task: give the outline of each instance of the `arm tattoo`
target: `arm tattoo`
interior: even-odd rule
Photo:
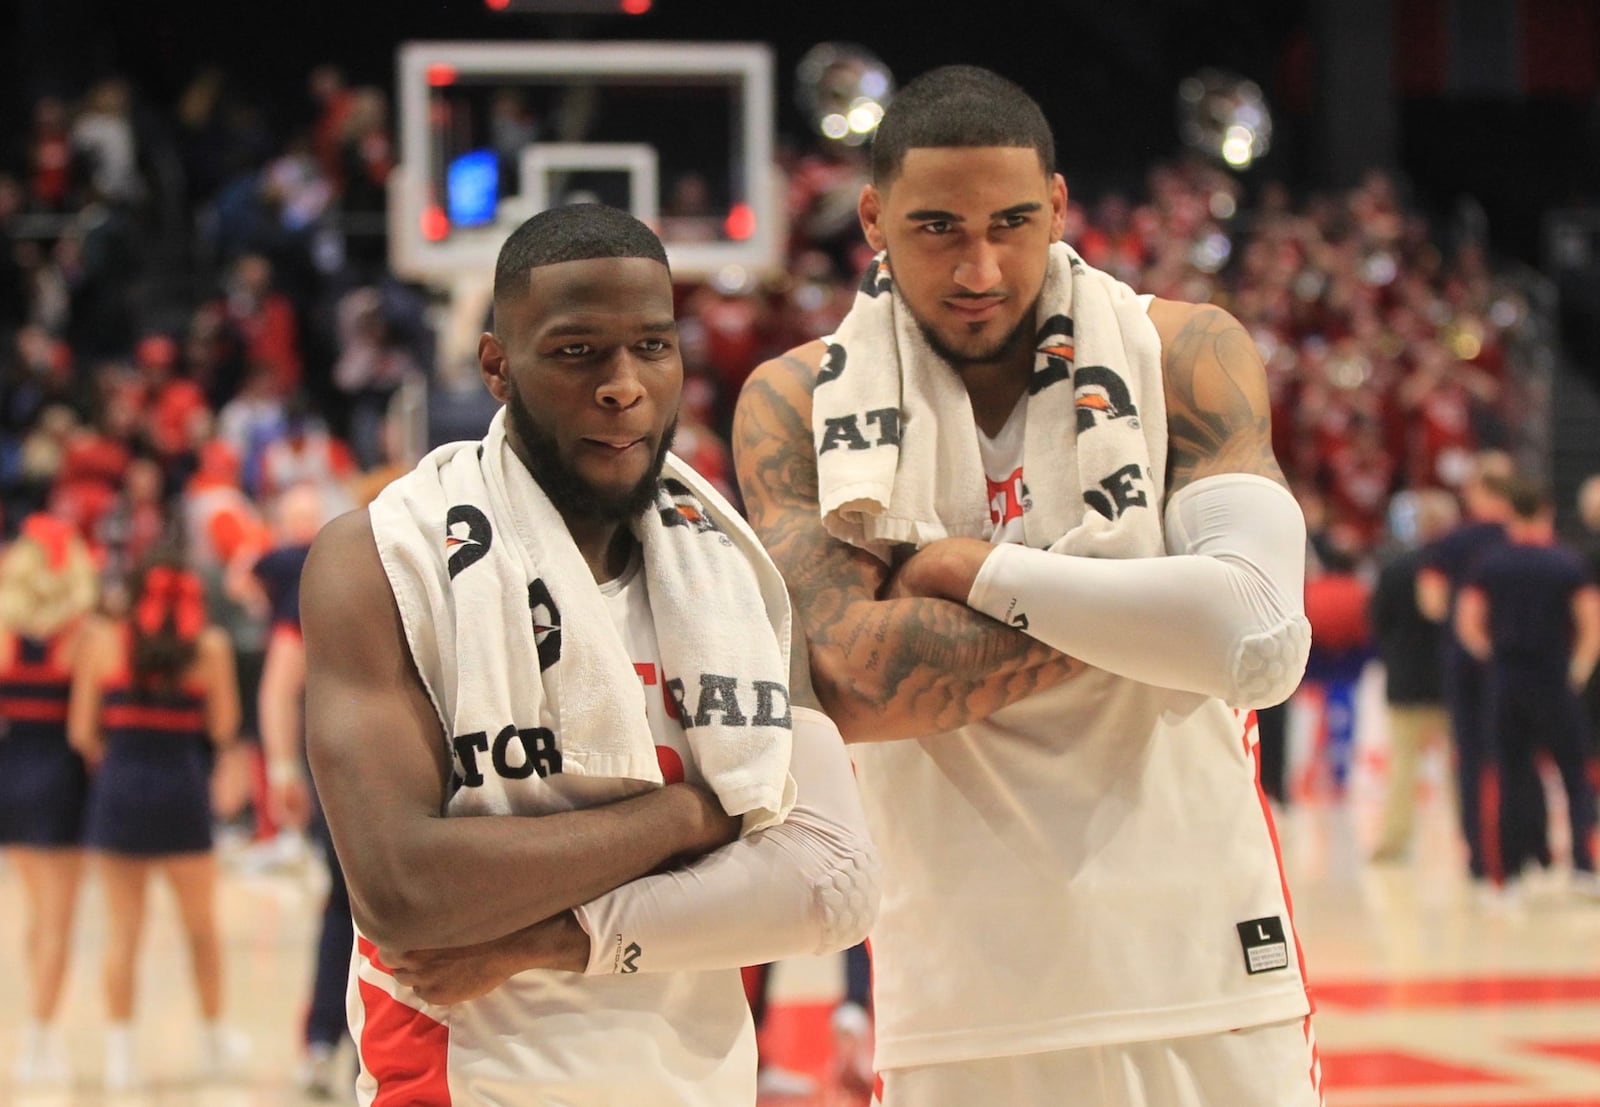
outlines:
[[[934,733],[976,719],[1080,671],[1081,664],[962,605],[935,599],[876,600],[889,572],[875,557],[828,536],[819,518],[816,461],[804,406],[815,370],[797,358],[774,361],[747,382],[736,413],[733,438],[736,465],[750,520],[783,574],[809,641],[816,692],[843,726],[862,736],[880,721],[886,736]]]
[[[1196,311],[1171,342],[1166,360],[1169,434],[1168,494],[1205,476],[1228,472],[1253,473],[1283,482],[1283,475],[1272,452],[1270,417],[1264,370],[1250,335],[1226,313],[1213,307]]]

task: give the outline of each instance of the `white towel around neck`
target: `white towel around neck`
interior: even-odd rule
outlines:
[[[1028,494],[1023,526],[1028,545],[1085,556],[1116,557],[1158,556],[1162,551],[1161,517],[1167,444],[1160,341],[1142,298],[1126,285],[1087,265],[1066,243],[1052,245],[1036,318],[1036,352],[1025,417],[1024,471]],[[964,385],[954,369],[932,349],[894,286],[887,257],[881,254],[870,265],[851,309],[828,344],[813,397],[813,436],[818,458],[819,506],[829,532],[890,562],[895,545],[921,546],[947,536],[989,537],[993,531],[972,407]]]
[[[561,773],[662,782],[641,685],[606,609],[598,586],[558,512],[507,443],[503,407],[483,440],[442,445],[382,492],[369,509],[378,549],[396,599],[413,656],[448,737],[542,729],[530,741],[554,740]],[[656,504],[636,524],[666,681],[681,689],[682,720],[697,766],[730,814],[743,815],[745,833],[782,821],[794,801],[788,695],[789,603],[782,579],[745,521],[684,462],[669,454]],[[518,812],[516,781],[491,781],[465,810],[492,813]],[[512,771],[527,773],[530,739],[525,734]]]

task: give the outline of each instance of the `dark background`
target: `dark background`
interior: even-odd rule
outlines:
[[[657,0],[645,15],[544,15],[490,11],[481,0],[369,3],[358,0],[0,0],[0,111],[8,137],[26,128],[28,104],[42,92],[76,95],[93,79],[116,72],[132,79],[147,110],[168,110],[201,67],[218,65],[241,95],[257,98],[279,134],[311,118],[304,80],[312,65],[335,61],[354,82],[393,88],[395,45],[411,39],[763,41],[775,49],[781,133],[806,140],[793,94],[795,64],[818,41],[858,42],[877,54],[901,82],[934,65],[961,61],[989,66],[1016,80],[1041,100],[1056,129],[1069,186],[1085,201],[1112,187],[1138,192],[1147,167],[1178,152],[1174,89],[1181,78],[1206,65],[1226,68],[1258,82],[1274,112],[1274,150],[1243,177],[1247,186],[1278,179],[1301,193],[1348,184],[1369,164],[1396,169],[1417,206],[1444,215],[1468,196],[1481,204],[1495,248],[1525,261],[1538,261],[1541,217],[1549,208],[1584,205],[1600,191],[1600,10],[1596,0],[1072,0],[921,4],[886,2],[737,3],[726,0]]]

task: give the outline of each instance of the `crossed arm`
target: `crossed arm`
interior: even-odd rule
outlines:
[[[306,742],[315,782],[351,892],[352,912],[362,932],[387,952],[469,946],[501,938],[553,917],[683,855],[701,854],[732,839],[738,828],[707,791],[680,783],[607,805],[539,817],[444,818],[450,769],[442,727],[413,664],[400,618],[364,510],[340,517],[325,528],[314,544],[302,578],[302,621],[306,650]],[[588,954],[569,913],[564,922],[568,955]]]
[[[955,728],[1070,678],[1083,668],[1078,662],[957,602],[894,592],[890,567],[827,534],[819,517],[816,460],[810,426],[814,377],[824,347],[815,342],[758,367],[745,384],[736,411],[733,435],[736,467],[749,518],[785,578],[805,631],[817,696],[848,742],[916,737]]]
[[[547,816],[443,817],[449,769],[442,730],[412,661],[364,511],[335,521],[313,547],[303,582],[302,611],[307,647],[307,741],[314,774],[350,888],[354,917],[397,979],[432,1004],[450,1004],[484,994],[517,972],[535,968],[595,973],[723,968],[842,948],[860,940],[876,911],[875,863],[842,745],[826,719],[814,710],[802,653],[791,677],[797,802],[786,822],[735,841],[739,826],[708,790],[684,782],[610,804]],[[850,881],[857,894],[844,909],[824,901],[817,889]],[[621,965],[608,955],[631,941],[645,952]]]
[[[811,393],[821,346],[808,346],[758,368],[743,392],[735,422],[736,463],[750,516],[789,582],[807,629],[819,693],[849,741],[912,737],[964,724],[1068,678],[1087,664],[1158,686],[1221,696],[1240,706],[1277,702],[1289,694],[1303,670],[1310,637],[1303,615],[1304,523],[1272,454],[1266,376],[1249,334],[1225,311],[1157,300],[1150,315],[1162,339],[1168,420],[1168,505],[1193,488],[1177,513],[1168,512],[1168,558],[1118,561],[1078,558],[959,537],[930,543],[892,571],[826,534],[819,519],[816,469],[810,429]],[[1020,590],[1032,600],[1026,634],[998,621]]]

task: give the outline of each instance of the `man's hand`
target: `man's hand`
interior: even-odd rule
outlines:
[[[959,537],[935,540],[915,553],[897,568],[884,586],[883,599],[918,598],[938,598],[964,605],[980,568],[993,548],[991,543],[979,539]]]
[[[540,969],[582,973],[588,963],[591,942],[571,911],[567,911],[498,939],[466,947],[393,953],[380,950],[380,959],[393,973],[394,977],[430,1004],[442,1006],[464,1002],[487,994],[519,972]]]
[[[695,822],[697,827],[691,847],[667,860],[657,871],[665,871],[684,866],[713,851],[736,840],[742,827],[742,817],[728,815],[715,794],[705,787],[686,782],[665,785],[667,789],[685,793],[686,801],[695,805]]]

